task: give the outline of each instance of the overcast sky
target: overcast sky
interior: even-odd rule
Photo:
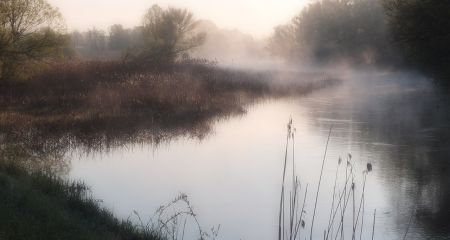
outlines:
[[[188,8],[193,12],[197,19],[208,19],[214,21],[220,28],[238,29],[244,32],[249,33],[257,37],[269,36],[274,26],[285,23],[301,10],[301,9],[309,0],[158,0],[48,0],[53,5],[59,8],[65,19],[69,30],[83,30],[94,27],[106,29],[111,25],[116,23],[120,23],[127,27],[135,26],[141,23],[142,17],[146,10],[154,4],[158,4],[163,7],[171,6]]]

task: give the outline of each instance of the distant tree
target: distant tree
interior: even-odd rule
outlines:
[[[46,0],[0,0],[0,78],[8,78],[14,75],[16,69],[21,63],[31,60],[37,60],[57,54],[61,54],[68,43],[68,37],[60,33],[63,28],[61,16],[57,9],[53,8]]]
[[[281,56],[291,60],[300,57],[295,55],[297,47],[296,46],[295,30],[293,24],[285,24],[287,25],[282,25],[275,27],[274,32],[272,36],[269,40],[268,48],[271,54]]]
[[[130,47],[130,31],[126,29],[124,29],[122,25],[118,24],[117,24],[110,26],[109,39],[109,49],[112,50],[118,50],[122,51]]]
[[[389,20],[389,24],[394,42],[401,48],[406,60],[410,63],[423,69],[446,79],[450,86],[450,1],[420,0],[385,0],[384,4]]]
[[[296,16],[292,20],[289,24],[276,27],[269,46],[272,52],[290,60],[305,59],[311,60],[317,63],[333,63],[342,59],[350,62],[354,64],[376,64],[392,61],[385,14],[380,0],[322,0],[311,3],[306,7]]]
[[[78,48],[82,48],[85,44],[85,42],[84,35],[78,31],[74,31],[70,34],[71,42],[72,46],[76,49]]]
[[[80,58],[95,60],[107,60],[117,59],[128,52],[133,46],[137,49],[142,49],[143,44],[141,44],[142,40],[142,34],[140,28],[132,29],[125,29],[121,24],[111,25],[108,33],[95,28],[82,32],[75,31],[70,34],[70,42],[72,47]]]
[[[144,35],[143,37],[144,27],[142,26],[137,26],[130,30],[130,44],[131,48],[142,49],[144,49]]]
[[[143,49],[140,49],[137,55],[139,59],[147,62],[165,64],[171,64],[180,56],[186,53],[190,50],[202,44],[205,38],[205,33],[198,32],[194,31],[198,23],[194,18],[192,13],[184,9],[173,8],[163,9],[157,5],[153,5],[147,12],[144,17],[142,30],[143,44]]]
[[[105,32],[94,28],[87,31],[85,37],[85,43],[87,48],[90,53],[98,54],[106,51],[107,49],[107,38]]]

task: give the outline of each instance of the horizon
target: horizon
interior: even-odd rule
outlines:
[[[235,0],[225,1],[191,0],[167,0],[162,2],[155,0],[150,1],[144,0],[120,0],[116,1],[100,0],[49,0],[49,3],[58,8],[64,18],[68,31],[84,31],[92,28],[96,28],[106,30],[113,24],[120,24],[128,28],[140,25],[142,18],[145,13],[152,5],[157,4],[164,8],[167,7],[174,7],[185,8],[192,12],[197,20],[209,20],[215,23],[219,28],[237,30],[251,35],[257,38],[264,38],[269,36],[272,32],[275,26],[286,23],[296,15],[310,0],[288,0],[280,2],[273,0],[266,0],[262,1],[254,0],[247,0],[243,1]],[[102,12],[100,17],[98,12]],[[230,16],[232,12],[233,17]]]

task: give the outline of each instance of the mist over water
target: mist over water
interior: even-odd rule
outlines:
[[[138,228],[168,227],[162,219],[175,219],[173,233],[182,231],[183,237],[172,236],[173,240],[198,238],[204,230],[213,234],[208,239],[285,240],[286,212],[300,212],[298,239],[370,239],[383,240],[406,239],[450,239],[450,98],[448,92],[448,31],[440,28],[448,23],[445,9],[426,1],[374,0],[342,0],[267,2],[251,0],[246,2],[178,1],[161,2],[134,0],[110,3],[110,11],[106,13],[108,1],[97,0],[82,14],[91,1],[48,0],[66,16],[66,23],[52,4],[29,10],[28,1],[10,1],[9,5],[0,2],[0,12],[28,11],[24,16],[31,19],[23,29],[14,29],[15,21],[0,15],[0,177],[11,178],[2,167],[12,165],[24,170],[24,175],[39,172],[45,177],[85,183],[89,188],[87,196],[122,220],[128,220]],[[189,220],[177,222],[184,211],[188,211]],[[42,15],[42,23],[32,18],[30,12]],[[304,199],[303,210],[291,206]],[[303,199],[296,198],[297,189]]]
[[[124,218],[130,217],[135,209],[142,216],[149,217],[160,204],[173,198],[180,192],[188,193],[201,221],[206,226],[221,225],[221,239],[275,239],[277,228],[277,208],[284,147],[285,127],[288,117],[292,116],[297,130],[295,142],[297,169],[301,182],[314,189],[319,175],[321,160],[329,128],[333,126],[325,167],[323,187],[320,192],[315,237],[322,236],[321,227],[328,218],[334,175],[339,156],[345,158],[350,152],[355,162],[357,179],[361,180],[361,174],[368,162],[373,163],[374,171],[368,175],[364,236],[370,237],[373,209],[377,209],[375,239],[401,239],[409,224],[408,239],[439,238],[449,236],[446,221],[450,210],[446,203],[448,152],[444,146],[448,143],[449,113],[447,97],[439,95],[427,79],[411,73],[397,73],[355,72],[347,75],[342,85],[319,91],[303,97],[268,100],[247,108],[247,114],[213,122],[210,134],[200,140],[182,136],[159,145],[130,143],[104,152],[102,148],[88,154],[80,153],[77,147],[70,151],[69,179],[81,179],[91,186],[95,197],[103,200],[105,205]],[[307,200],[307,212],[311,213],[314,200],[312,193]],[[306,235],[310,228],[306,226],[302,233]],[[362,191],[358,184],[355,191]]]

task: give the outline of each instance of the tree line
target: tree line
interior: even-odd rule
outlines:
[[[353,65],[400,66],[412,66],[426,71],[445,80],[449,78],[450,66],[450,17],[450,1],[418,0],[321,0],[311,3],[289,22],[284,25],[276,26],[270,40],[269,49],[273,55],[280,56],[289,61],[294,62],[310,61],[316,64],[334,64],[340,61],[346,61]]]
[[[107,59],[116,58],[132,48],[143,45],[142,27],[136,27],[128,30],[119,24],[110,26],[108,32],[94,28],[82,32],[78,31],[74,31],[69,34],[71,40],[70,43],[70,47],[74,50],[72,54],[85,59]]]
[[[115,50],[123,53],[128,61],[136,61],[143,65],[148,64],[166,66],[172,64],[181,56],[193,48],[202,44],[205,38],[205,33],[194,31],[198,23],[192,13],[185,9],[171,8],[164,9],[156,5],[152,6],[143,17],[143,25],[132,30],[128,30],[119,25],[111,26],[109,37],[101,31],[93,29],[83,33],[75,32],[71,34],[65,33],[63,19],[58,10],[52,6],[45,0],[1,0],[0,5],[0,79],[19,79],[26,68],[36,61],[51,60],[63,57],[73,56],[77,51],[96,55],[107,49]]]
[[[450,49],[448,45],[450,36],[450,1],[418,0],[319,0],[311,3],[306,7],[287,24],[275,27],[267,48],[274,55],[279,56],[290,62],[302,62],[307,61],[321,65],[333,64],[344,61],[354,66],[366,65],[403,67],[408,66],[419,68],[433,75],[447,79],[450,71]],[[1,0],[0,5],[0,75],[2,79],[15,77],[31,62],[72,56],[76,53],[89,58],[96,56],[112,57],[123,56],[128,60],[148,64],[170,65],[196,47],[201,45],[205,40],[205,33],[198,30],[199,23],[189,10],[176,8],[162,8],[157,5],[152,6],[143,17],[141,26],[129,30],[120,25],[111,26],[108,33],[97,29],[93,29],[83,32],[66,33],[61,14],[45,0]]]
[[[391,33],[393,43],[397,46],[408,63],[427,72],[438,79],[442,79],[441,83],[445,84],[449,88],[450,79],[450,1],[416,0],[391,0],[383,2],[387,15],[388,23]]]
[[[335,62],[342,59],[349,61],[353,64],[382,64],[389,61],[392,57],[392,50],[387,40],[387,26],[385,22],[385,16],[383,8],[379,1],[375,0],[322,0],[310,4],[296,16],[292,20],[290,23],[276,27],[272,36],[269,47],[272,53],[293,61],[304,60],[310,60],[316,64],[337,63]]]

